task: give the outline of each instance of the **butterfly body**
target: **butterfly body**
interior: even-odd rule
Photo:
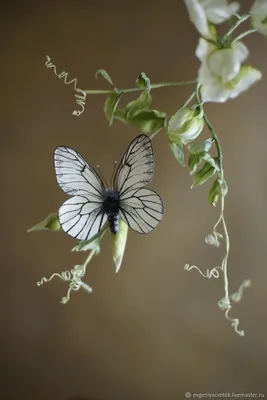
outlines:
[[[113,178],[112,188],[106,188],[101,178],[76,150],[62,145],[56,149],[54,155],[55,170],[58,183],[64,192],[71,196],[60,208],[58,213],[59,221],[63,230],[71,236],[81,240],[89,240],[96,235],[108,224],[112,233],[118,233],[120,218],[132,229],[140,233],[147,233],[153,230],[161,220],[163,213],[163,202],[159,195],[152,190],[145,187],[151,182],[154,170],[154,159],[152,145],[150,138],[143,134],[138,136],[131,142],[120,163]]]
[[[103,207],[107,215],[108,219],[109,226],[112,233],[115,234],[118,232],[119,226],[119,206],[120,202],[119,193],[117,190],[113,189],[105,189],[104,193],[103,202]]]

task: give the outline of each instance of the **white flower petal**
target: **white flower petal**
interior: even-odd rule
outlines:
[[[226,89],[221,85],[217,82],[216,84],[210,85],[205,85],[201,86],[201,96],[203,101],[206,102],[219,102],[221,103],[226,101],[229,97],[229,90]]]
[[[259,32],[265,35],[267,35],[267,1],[265,0],[256,0],[252,8],[251,9],[252,22],[252,26]]]
[[[220,49],[210,54],[207,60],[207,64],[212,74],[217,76],[221,78],[224,83],[234,78],[238,73],[240,69],[240,63],[236,61],[233,49]]]
[[[204,5],[204,8],[206,13],[207,19],[211,22],[215,24],[220,24],[224,22],[229,19],[232,15],[238,12],[240,6],[238,2],[233,2],[229,4],[226,0],[212,0],[214,1],[209,1],[209,5],[205,7]]]
[[[215,39],[210,31],[208,23],[205,12],[203,8],[198,0],[184,0],[186,6],[188,10],[190,20],[195,26],[201,35],[208,39]]]
[[[193,115],[193,111],[187,108],[181,108],[173,115],[171,117],[169,121],[168,128],[171,131],[175,131],[183,128],[183,126],[188,120],[192,119]]]
[[[230,98],[234,98],[236,97],[240,94],[245,91],[256,82],[261,79],[262,75],[262,73],[258,70],[249,66],[243,66],[240,71],[239,75],[237,78],[237,82],[233,90],[229,92],[229,96]]]
[[[211,52],[217,48],[216,45],[213,44],[206,40],[202,38],[200,38],[199,41],[197,48],[195,52],[196,57],[201,61],[205,61],[207,57]]]
[[[261,18],[267,15],[267,1],[265,0],[256,0],[253,5],[251,9],[251,15],[254,17],[261,17]]]
[[[249,50],[248,50],[247,46],[245,46],[242,42],[238,41],[239,42],[235,42],[232,46],[232,50],[233,50],[236,61],[243,63],[247,58],[249,54]]]
[[[212,84],[217,82],[218,81],[218,77],[212,74],[206,63],[202,63],[199,69],[198,74],[198,82],[201,84]]]

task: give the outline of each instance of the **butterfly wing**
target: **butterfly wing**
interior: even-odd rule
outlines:
[[[151,182],[154,170],[154,159],[152,146],[151,141],[147,135],[140,135],[131,142],[118,167],[115,175],[113,185],[115,189],[119,191],[121,199],[125,195],[127,195],[127,192],[131,190],[141,188],[150,183]]]
[[[149,189],[143,188],[151,182],[154,171],[154,159],[152,145],[151,141],[147,135],[140,135],[131,142],[118,168],[114,178],[114,187],[119,191],[120,197],[120,210],[119,215],[131,228],[140,233],[147,233],[154,229],[161,220],[163,213],[163,202],[159,195],[155,192]]]
[[[161,198],[157,193],[149,189],[143,188],[132,191],[128,191],[128,196],[125,196],[120,202],[120,216],[131,228],[140,233],[148,233],[154,229],[158,224],[161,220],[163,215],[163,202]]]
[[[66,201],[60,208],[58,214],[60,223],[63,230],[71,236],[81,240],[88,240],[98,233],[104,226],[107,221],[107,216],[103,208],[103,198],[104,186],[100,178],[94,170],[83,158],[80,154],[73,149],[61,146],[56,149],[54,155],[54,163],[57,180],[59,185],[66,194],[75,195]]]

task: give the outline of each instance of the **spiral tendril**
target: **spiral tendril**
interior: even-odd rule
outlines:
[[[81,279],[84,275],[86,271],[86,265],[76,265],[73,269],[69,271],[69,270],[64,271],[60,274],[61,273],[55,273],[50,276],[50,278],[46,278],[44,277],[39,281],[37,283],[38,287],[45,283],[50,281],[55,277],[57,277],[64,281],[66,281],[70,282],[68,292],[67,290],[67,295],[61,299],[61,304],[66,304],[70,299],[70,295],[72,291],[78,291],[81,287],[89,293],[92,293],[92,288]]]
[[[187,271],[191,271],[189,270],[195,269],[205,278],[211,279],[212,278],[219,278],[220,274],[220,270],[221,272],[223,270],[221,266],[217,266],[211,269],[207,268],[206,271],[206,273],[203,273],[198,267],[194,265],[190,266],[189,264],[185,264],[184,269]]]
[[[59,79],[63,79],[64,84],[69,85],[69,84],[73,84],[74,89],[76,92],[75,96],[76,100],[76,104],[80,107],[80,110],[74,110],[71,115],[79,116],[84,112],[86,99],[86,92],[81,89],[77,87],[77,78],[71,79],[73,80],[68,80],[68,73],[65,71],[58,73],[56,69],[56,66],[51,62],[51,58],[48,56],[46,56],[46,60],[45,65],[48,69],[52,68],[54,73]]]

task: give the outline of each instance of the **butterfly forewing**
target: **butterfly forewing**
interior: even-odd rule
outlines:
[[[73,149],[61,146],[56,149],[54,155],[54,162],[57,181],[64,192],[70,195],[76,194],[77,195],[89,195],[93,199],[101,201],[104,189],[104,186],[100,178],[94,170],[83,158],[80,154]]]
[[[120,199],[122,199],[126,196],[128,191],[135,189],[141,188],[150,183],[153,175],[154,169],[154,162],[153,151],[151,141],[148,136],[144,135],[140,135],[133,140],[130,144],[119,165],[115,175],[113,184],[115,189],[119,191],[120,195]]]
[[[88,240],[98,233],[104,226],[107,220],[107,216],[104,211],[103,206],[103,200],[104,186],[100,178],[94,170],[83,158],[78,152],[70,148],[61,146],[56,149],[54,155],[54,161],[57,180],[63,191],[70,195],[75,195],[60,206],[58,214],[60,223],[63,230],[71,236],[81,240]]]

